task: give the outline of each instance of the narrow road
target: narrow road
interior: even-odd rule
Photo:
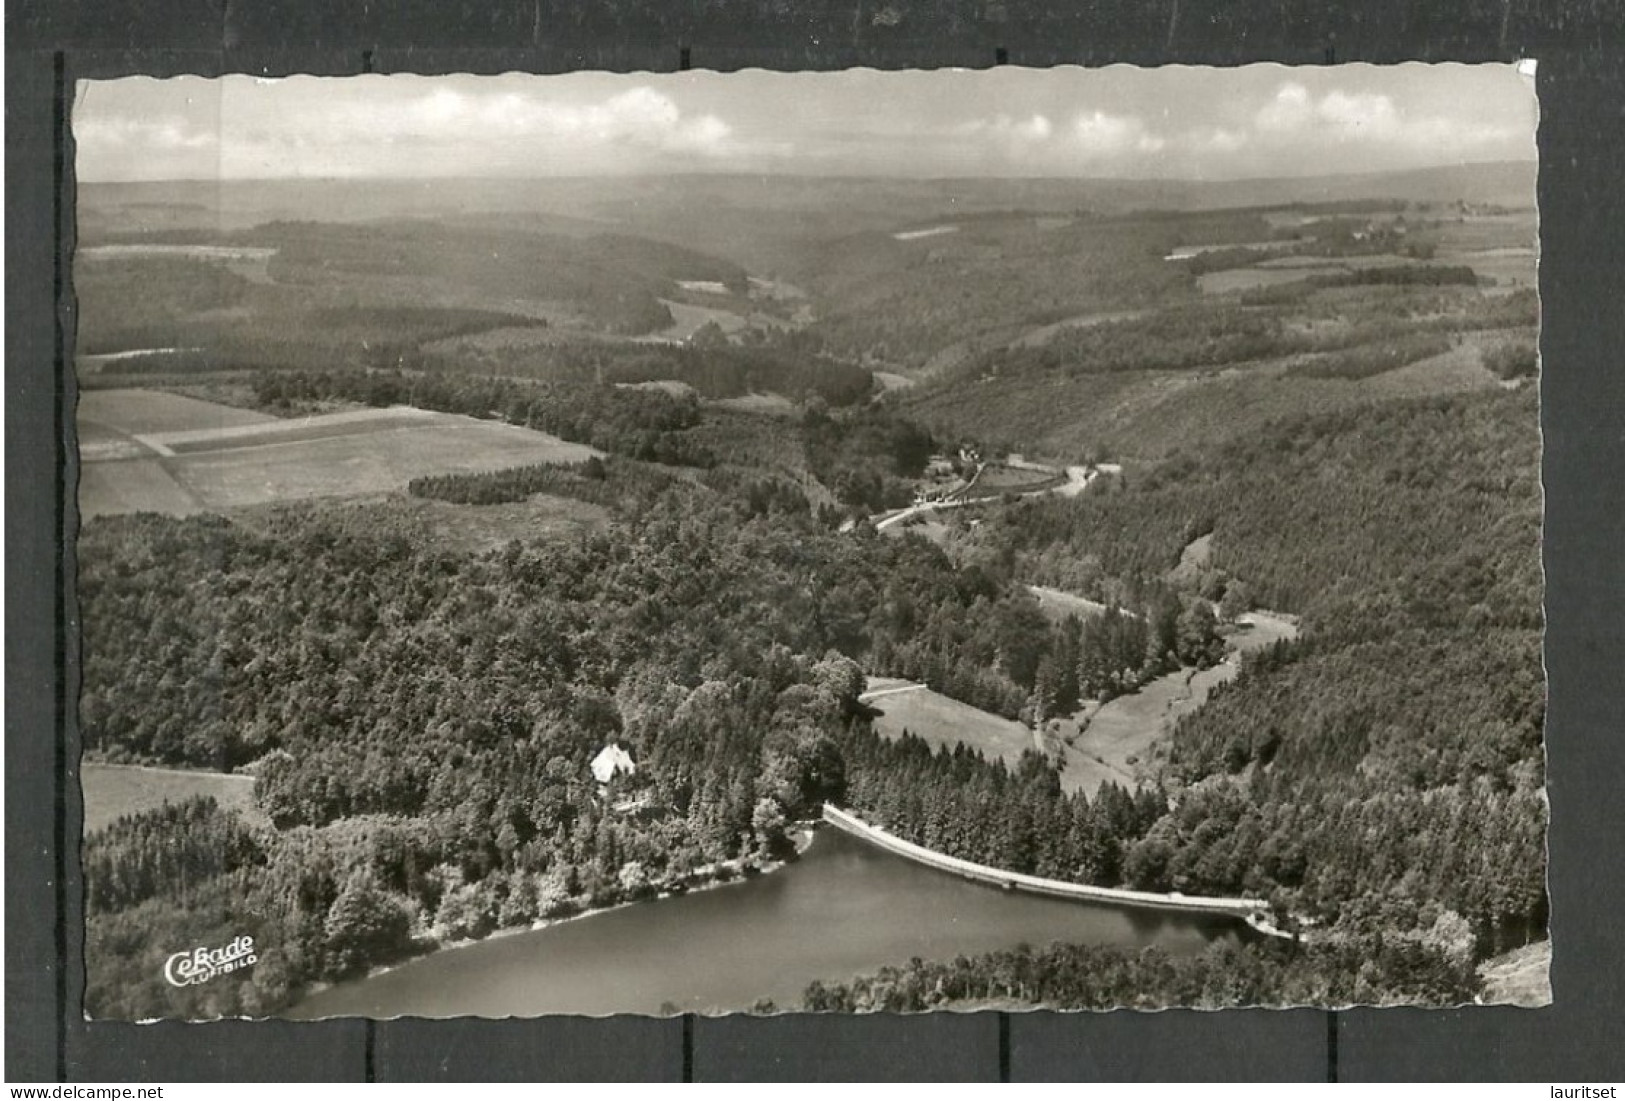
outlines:
[[[876,530],[882,530],[922,514],[996,500],[1011,491],[1006,490],[980,497],[969,496],[982,472],[978,469],[977,475],[965,486],[956,492],[955,499],[926,502],[909,506],[896,512],[875,514],[869,518]],[[1024,497],[1051,494],[1072,497],[1082,493],[1105,468],[1097,466],[1070,466],[1065,469],[1066,481],[1058,485],[1016,493]],[[1004,464],[1019,469],[1056,473],[1055,468],[1018,459]]]

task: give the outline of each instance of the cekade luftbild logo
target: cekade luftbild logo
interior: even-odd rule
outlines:
[[[171,955],[164,964],[164,976],[170,984],[180,987],[205,983],[223,974],[252,966],[257,962],[253,937],[245,934],[237,937],[223,947],[217,948],[199,947]]]

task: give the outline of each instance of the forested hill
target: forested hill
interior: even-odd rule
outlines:
[[[1185,547],[1199,536],[1211,535],[1211,559],[1198,584],[1212,599],[1220,599],[1233,579],[1245,590],[1247,604],[1305,615],[1310,625],[1366,634],[1401,625],[1538,628],[1541,619],[1539,437],[1537,396],[1531,387],[1515,391],[1372,404],[1342,412],[1284,421],[1203,454],[1179,454],[1142,476],[1077,499],[1033,498],[987,518],[976,540],[992,556],[1012,556],[1026,578],[1098,598],[1108,594],[1111,579],[1162,577],[1174,570]]]
[[[1099,596],[1136,579],[1171,575],[1236,609],[1255,603],[1304,614],[1304,637],[1262,650],[1175,730],[1165,766],[1174,808],[1131,853],[1138,887],[1215,893],[1260,892],[1340,933],[1423,930],[1463,917],[1482,953],[1540,931],[1545,921],[1542,721],[1539,439],[1535,394],[1519,391],[1381,405],[1286,423],[1203,456],[1184,456],[1107,494],[1025,504],[983,522],[972,552],[1010,562],[1022,577]],[[1208,567],[1175,567],[1191,539],[1211,535]]]
[[[965,533],[964,562],[919,538],[833,532],[800,509],[747,508],[706,479],[652,499],[608,531],[573,543],[522,542],[479,555],[447,553],[291,506],[249,524],[218,517],[108,517],[85,525],[79,549],[85,676],[80,718],[88,750],[104,758],[257,770],[257,799],[276,828],[246,833],[204,805],[93,837],[91,868],[135,868],[140,875],[92,884],[91,1012],[135,1017],[272,1011],[307,983],[344,977],[422,945],[681,886],[738,860],[783,853],[788,822],[828,799],[874,810],[897,832],[1006,866],[1142,889],[1266,896],[1333,946],[1404,942],[1471,963],[1545,925],[1536,414],[1532,391],[1391,404],[1287,424],[1079,498],[999,505]],[[1049,764],[1033,757],[1011,775],[962,751],[932,755],[918,739],[877,740],[857,699],[866,672],[915,678],[1011,715],[1073,683],[1092,695],[1201,655],[1212,618],[1197,593],[1235,610],[1255,601],[1303,613],[1303,639],[1263,650],[1173,733],[1161,790],[1067,798]],[[166,942],[250,930],[262,962],[238,981],[178,992],[158,979]],[[1030,580],[1132,601],[1142,613],[1054,625],[1021,589]],[[627,799],[653,813],[611,813],[586,765],[609,740],[623,742],[640,766]],[[1209,564],[1176,566],[1192,538],[1211,535]],[[1121,644],[1122,669],[1093,670],[1107,643]]]
[[[93,887],[90,1012],[133,1017],[269,1011],[310,981],[338,978],[410,951],[413,936],[458,937],[680,886],[744,856],[782,853],[787,822],[845,794],[839,736],[861,717],[862,668],[842,651],[883,672],[920,659],[967,672],[996,696],[1027,694],[995,660],[1003,638],[1021,638],[1023,593],[979,571],[957,571],[941,550],[921,540],[842,535],[786,513],[743,520],[729,499],[700,491],[664,496],[635,519],[583,542],[516,544],[477,557],[437,552],[394,534],[355,533],[322,513],[289,507],[249,525],[217,517],[134,516],[94,520],[81,533],[79,590],[86,621],[81,727],[93,755],[228,769],[255,762],[257,799],[277,828],[241,841],[207,808],[93,837],[98,869],[137,868],[136,878]],[[160,976],[165,943],[218,930],[250,931],[264,951],[251,976],[203,990],[167,988]],[[632,798],[652,808],[650,815],[609,813],[587,764],[609,740],[624,743],[639,766]],[[164,855],[206,851],[227,834],[242,852],[203,867]]]

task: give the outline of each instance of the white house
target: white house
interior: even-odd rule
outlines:
[[[592,760],[590,767],[595,779],[601,784],[608,784],[613,777],[619,774],[631,775],[635,774],[635,765],[629,754],[618,745],[611,744],[605,746]]]

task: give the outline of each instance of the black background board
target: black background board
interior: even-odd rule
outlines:
[[[1625,706],[1625,367],[1618,358],[1625,341],[1625,194],[1625,6],[1614,0],[1475,0],[1430,4],[1392,0],[1079,0],[812,0],[439,3],[432,0],[167,0],[34,0],[7,5],[6,152],[6,1080],[781,1080],[1607,1080],[1625,1076],[1618,1040],[1625,1013],[1625,812],[1617,731]],[[1048,65],[1506,61],[1526,55],[1539,59],[1541,259],[1550,830],[1554,1006],[1546,1009],[1279,1011],[738,1018],[543,1018],[529,1021],[87,1024],[82,1018],[82,914],[76,858],[80,825],[71,536],[72,435],[71,318],[66,282],[74,210],[66,121],[74,79],[135,74],[634,70]]]

